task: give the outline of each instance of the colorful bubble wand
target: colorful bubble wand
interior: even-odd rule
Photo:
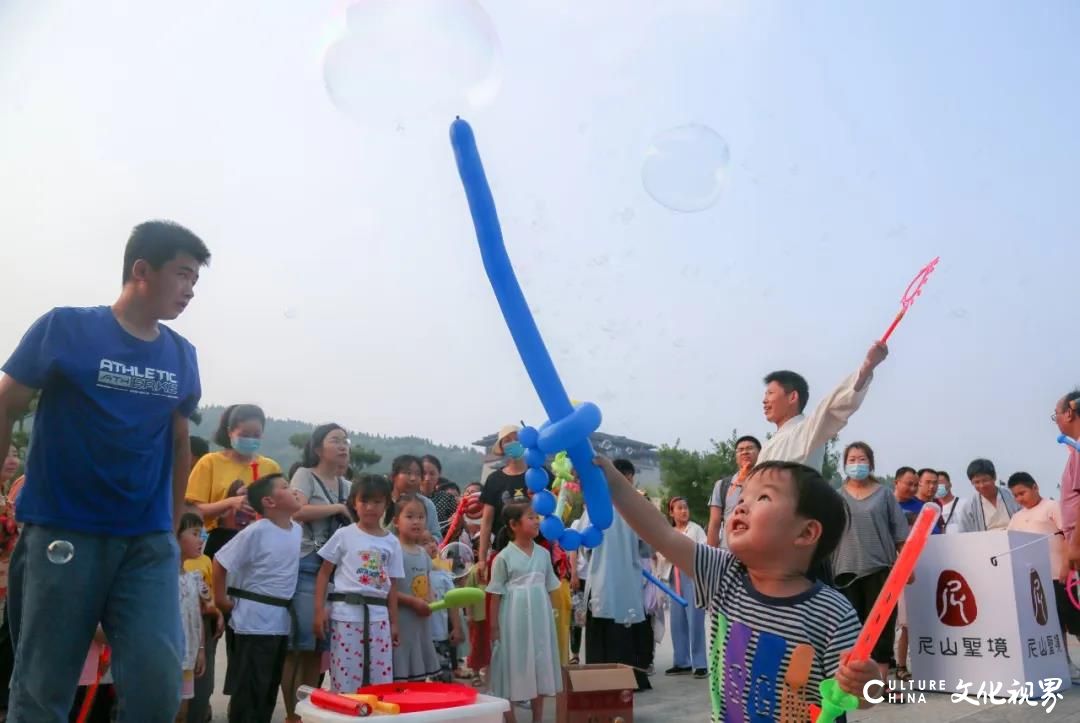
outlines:
[[[903,593],[904,587],[914,571],[918,560],[940,516],[940,508],[936,505],[926,505],[922,509],[871,611],[854,647],[846,659],[852,662],[868,659],[892,613]],[[844,691],[840,688],[835,678],[828,678],[820,684],[822,703],[821,707],[810,705],[811,720],[817,723],[831,723],[844,713],[858,709],[859,698]]]
[[[886,343],[895,329],[921,292],[931,274],[935,269],[940,257],[936,257],[932,261],[919,271],[909,284],[901,300],[901,308],[881,339],[882,344]]]
[[[571,403],[525,299],[506,250],[494,201],[481,161],[472,129],[466,121],[459,118],[451,124],[450,135],[457,166],[467,199],[486,273],[523,363],[549,420],[539,428],[525,427],[519,432],[519,440],[526,449],[526,484],[533,493],[533,507],[544,519],[540,528],[546,539],[558,542],[565,550],[575,550],[580,543],[593,548],[602,541],[602,533],[613,521],[611,498],[603,472],[593,462],[595,454],[588,437],[600,427],[602,416],[598,406],[587,402],[576,406]],[[585,505],[592,523],[582,534],[566,529],[562,521],[554,515],[557,501],[547,489],[549,482],[547,472],[542,468],[547,456],[566,450],[579,474]]]

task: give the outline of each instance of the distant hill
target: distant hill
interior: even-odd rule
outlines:
[[[479,479],[484,455],[474,448],[440,445],[419,437],[392,437],[366,434],[361,432],[349,430],[351,441],[382,456],[382,460],[366,470],[382,473],[389,473],[391,461],[398,455],[411,454],[418,456],[431,454],[439,458],[443,466],[443,476],[462,485],[468,482]],[[316,425],[298,420],[268,418],[260,453],[275,460],[286,471],[295,462],[299,460],[299,451],[289,443],[290,436],[298,433],[311,432]],[[210,440],[215,431],[224,408],[219,405],[200,408],[201,424],[192,427],[191,433]],[[211,443],[212,450],[219,448]]]

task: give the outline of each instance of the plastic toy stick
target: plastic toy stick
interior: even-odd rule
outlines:
[[[913,277],[901,300],[901,308],[881,339],[881,343],[885,344],[899,323],[921,292],[939,261],[940,257],[936,257]]]
[[[854,662],[868,659],[903,592],[904,587],[914,571],[918,560],[939,518],[940,509],[937,505],[931,504],[923,507],[887,579],[847,660]],[[840,689],[835,677],[822,681],[820,688],[822,701],[821,710],[816,719],[816,723],[832,723],[837,717],[858,707],[859,698]]]
[[[506,250],[493,196],[484,171],[472,129],[466,121],[459,118],[451,124],[450,137],[459,173],[467,199],[486,273],[523,363],[551,424],[541,433],[540,448],[551,453],[565,449],[581,479],[583,497],[593,526],[601,530],[608,529],[613,519],[613,510],[606,480],[602,471],[593,462],[595,454],[588,435],[600,426],[600,410],[589,402],[576,407],[572,404],[539,331],[514,272]]]
[[[298,699],[302,700],[306,698],[316,708],[346,715],[361,717],[369,717],[372,713],[372,707],[367,701],[357,700],[325,690],[308,686],[300,686],[297,692]]]
[[[253,475],[253,482],[259,479],[259,465],[257,461],[254,461],[250,463]]]
[[[1078,452],[1080,452],[1080,442],[1066,435],[1062,434],[1058,436],[1057,440],[1059,444],[1063,444],[1069,447]]]
[[[467,607],[482,603],[485,599],[485,591],[480,588],[470,587],[454,588],[447,592],[443,598],[429,604],[430,609],[434,612],[450,608],[456,608]]]
[[[400,713],[400,706],[395,703],[390,703],[379,700],[378,696],[368,694],[354,693],[352,694],[343,694],[344,697],[364,703],[370,706],[376,713],[390,715],[396,715]]]
[[[687,600],[678,594],[667,585],[647,570],[642,570],[643,576],[649,581],[670,597],[677,603],[684,608],[688,606]]]
[[[99,656],[98,668],[93,684],[88,687],[77,718],[77,723],[86,723],[89,719],[90,714],[103,676],[110,664],[111,658],[111,651],[108,646],[104,646]]]

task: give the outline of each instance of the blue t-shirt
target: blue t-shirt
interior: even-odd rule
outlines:
[[[926,503],[915,497],[906,501],[898,503],[905,516],[908,523],[909,529],[914,527],[915,522]],[[931,534],[938,534],[942,533],[940,521],[935,525]]]
[[[187,418],[196,409],[201,393],[195,348],[180,335],[161,325],[158,338],[150,343],[132,336],[121,327],[109,307],[55,308],[31,326],[2,370],[17,382],[42,391],[35,417],[26,467],[26,481],[17,501],[18,521],[92,533],[128,536],[172,530],[173,476],[173,413],[178,412]]]

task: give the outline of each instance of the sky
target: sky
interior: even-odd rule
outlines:
[[[942,263],[894,336],[864,404],[840,437],[872,444],[882,473],[906,465],[946,468],[962,493],[967,462],[988,455],[1003,478],[1023,468],[1054,492],[1066,454],[1049,417],[1059,396],[1079,383],[1080,337],[1070,332],[1080,208],[1074,199],[1080,147],[1080,56],[1074,49],[1080,6],[1069,2],[902,3],[594,0],[444,0],[435,39],[403,25],[357,63],[359,108],[345,114],[332,103],[324,81],[324,57],[345,28],[345,1],[207,3],[5,0],[0,5],[0,252],[5,308],[0,318],[0,350],[12,350],[31,321],[53,306],[110,304],[119,291],[123,245],[132,225],[149,218],[171,218],[199,233],[213,253],[190,308],[172,325],[198,346],[205,403],[257,402],[272,416],[342,423],[362,431],[465,445],[511,421],[544,419],[483,271],[447,135],[453,112],[471,121],[497,202],[509,253],[570,397],[599,403],[607,433],[700,450],[733,430],[765,436],[761,377],[776,368],[794,368],[809,379],[812,404],[854,369],[891,320],[911,276],[936,255]],[[722,137],[731,152],[723,192],[716,204],[698,213],[677,213],[655,202],[642,185],[642,164],[656,134],[686,124],[706,125]],[[492,58],[484,98],[430,107],[448,88],[398,82],[387,48],[406,51],[413,68],[471,69],[470,60]],[[378,22],[385,0],[359,0],[357,22]]]

